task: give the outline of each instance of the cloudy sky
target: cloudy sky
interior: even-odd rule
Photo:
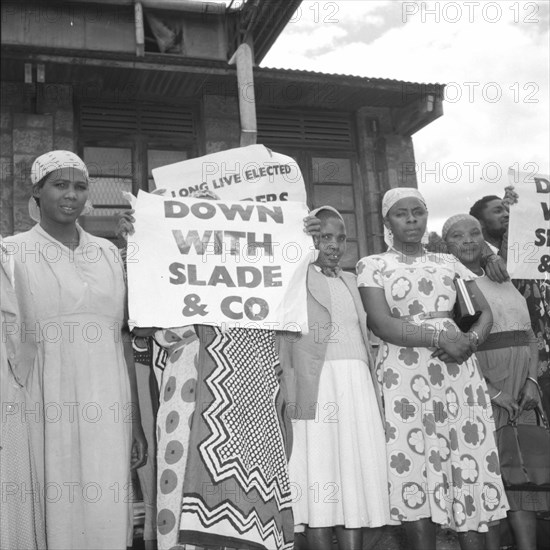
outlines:
[[[261,65],[266,67],[289,68],[430,83],[447,83],[447,90],[443,116],[413,136],[419,188],[426,198],[430,209],[430,229],[439,231],[444,220],[452,214],[467,210],[476,199],[487,194],[501,194],[508,181],[508,167],[513,166],[527,172],[549,173],[549,118],[549,43],[549,2],[520,0],[440,2],[352,0],[306,0]]]

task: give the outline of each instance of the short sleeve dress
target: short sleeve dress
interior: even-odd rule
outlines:
[[[407,347],[382,342],[375,362],[384,397],[391,518],[400,521],[412,521],[430,517],[434,522],[461,532],[470,530],[484,532],[488,523],[505,517],[508,504],[502,483],[494,434],[492,411],[486,385],[474,356],[462,364],[447,364],[431,356],[434,349]],[[382,289],[393,316],[400,317],[432,312],[452,311],[456,296],[453,280],[457,274],[467,281],[475,276],[452,256],[427,253],[418,258],[403,258],[401,254],[391,250],[385,253],[364,258],[357,264],[358,286]],[[450,318],[433,318],[421,322],[441,327],[454,323]]]
[[[6,239],[13,253],[15,268],[15,289],[21,310],[21,353],[28,372],[24,381],[29,389],[28,419],[41,489],[40,494],[45,503],[47,543],[49,548],[93,550],[100,548],[125,549],[130,541],[132,532],[130,494],[131,433],[133,408],[121,334],[124,319],[125,289],[124,272],[118,250],[108,241],[95,237],[79,228],[79,246],[72,251],[50,236],[39,224],[30,230]],[[29,354],[34,358],[33,362],[24,361]]]

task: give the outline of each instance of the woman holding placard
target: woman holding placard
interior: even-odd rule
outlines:
[[[346,249],[346,229],[342,215],[329,205],[310,212],[321,221],[320,234],[313,237],[319,257],[309,267],[307,280],[309,333],[282,340],[280,354],[291,402],[288,414],[293,418],[294,442],[289,468],[294,494],[294,520],[300,530],[304,528],[309,549],[331,550],[334,532],[340,550],[360,550],[368,544],[374,544],[378,531],[370,531],[390,522],[382,406],[378,385],[372,377],[373,362],[366,328],[365,315],[357,289],[355,275],[342,270],[340,263]]]
[[[179,544],[192,544],[202,546],[230,546],[242,548],[272,548],[288,550],[293,547],[294,529],[291,488],[288,473],[288,459],[292,443],[292,428],[285,409],[287,404],[278,352],[279,338],[274,330],[193,325],[152,331],[155,342],[166,351],[161,360],[164,366],[157,423],[158,463],[157,520],[159,549],[167,549]],[[124,214],[119,225],[119,234],[132,232],[134,219],[130,210]],[[200,191],[193,198],[216,199],[211,191]],[[137,333],[149,334],[143,329],[135,329]],[[310,228],[319,226],[316,221]]]

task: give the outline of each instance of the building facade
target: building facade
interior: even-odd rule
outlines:
[[[299,5],[300,0],[249,0],[238,7],[184,0],[25,2],[2,2],[1,135],[1,234],[5,236],[25,230],[32,225],[26,208],[31,191],[29,172],[34,157],[55,148],[75,151],[87,162],[93,180],[90,191],[95,213],[80,219],[83,226],[92,233],[113,239],[117,212],[126,207],[120,191],[152,190],[152,168],[253,142],[296,158],[306,181],[310,208],[329,203],[343,212],[350,238],[344,266],[351,269],[360,256],[380,251],[383,247],[380,202],[384,191],[395,186],[416,186],[412,135],[442,114],[443,86],[439,85],[259,67],[260,63]]]

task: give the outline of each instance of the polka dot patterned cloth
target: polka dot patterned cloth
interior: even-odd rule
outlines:
[[[191,420],[195,407],[196,398],[197,366],[199,343],[196,333],[190,326],[181,328],[159,331],[155,336],[157,342],[168,351],[160,392],[160,402],[157,420],[157,436],[158,448],[157,453],[158,475],[157,510],[158,550],[168,550],[177,545],[179,526],[177,519],[180,515]]]

